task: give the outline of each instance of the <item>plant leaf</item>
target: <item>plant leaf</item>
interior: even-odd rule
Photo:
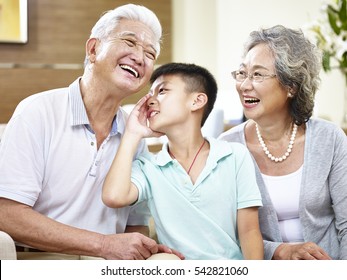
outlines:
[[[338,15],[339,13],[339,18],[341,22],[342,26],[340,27],[344,30],[347,30],[347,0],[339,0],[340,8]]]
[[[335,34],[339,35],[341,31],[341,30],[337,25],[338,18],[338,14],[336,10],[330,5],[328,5],[327,10],[328,17],[329,23]]]
[[[325,72],[329,72],[331,70],[330,61],[331,56],[329,52],[325,51],[323,51],[322,61],[322,65],[323,69]]]
[[[347,69],[347,50],[342,56],[342,58],[340,62],[340,65],[341,69]]]

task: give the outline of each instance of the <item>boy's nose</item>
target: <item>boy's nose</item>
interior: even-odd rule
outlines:
[[[153,96],[151,96],[147,101],[147,105],[150,106],[154,105],[156,102],[156,98]]]

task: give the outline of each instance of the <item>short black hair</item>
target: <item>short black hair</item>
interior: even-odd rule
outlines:
[[[182,63],[167,63],[157,68],[153,73],[149,81],[153,84],[155,80],[161,76],[166,75],[179,75],[186,84],[186,88],[188,92],[202,92],[206,94],[208,99],[207,103],[205,107],[203,117],[201,123],[201,127],[203,126],[206,120],[213,108],[216,100],[217,94],[218,89],[216,81],[214,77],[208,70],[203,67],[194,64]]]

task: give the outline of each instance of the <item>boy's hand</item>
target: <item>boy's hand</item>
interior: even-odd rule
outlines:
[[[137,135],[142,138],[153,137],[159,137],[163,135],[162,133],[156,132],[152,130],[148,127],[147,120],[148,109],[147,100],[152,96],[149,94],[147,94],[139,100],[130,114],[127,123],[126,128],[128,132]]]

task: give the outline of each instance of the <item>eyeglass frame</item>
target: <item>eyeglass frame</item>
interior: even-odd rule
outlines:
[[[136,33],[128,32],[127,31],[122,33],[118,34],[113,38],[110,38],[106,40],[110,42],[119,41],[125,44],[126,44],[127,47],[131,48],[135,48],[142,47],[143,51],[150,60],[154,61],[157,59],[158,55],[157,49],[153,46],[155,45],[150,44],[146,47],[144,43],[140,43],[136,37]]]
[[[237,74],[240,73],[240,70],[236,70],[231,72],[231,76],[237,81],[235,82],[244,82],[247,78],[251,81],[253,82],[253,81],[257,83],[261,83],[262,82],[266,79],[273,78],[277,76],[277,74],[261,74],[259,73],[257,74],[261,76],[255,76],[261,78],[261,80],[255,80],[254,78],[254,74],[256,74],[256,72],[254,72],[250,74],[244,74],[245,76],[246,77],[242,80],[238,80],[237,78]]]

